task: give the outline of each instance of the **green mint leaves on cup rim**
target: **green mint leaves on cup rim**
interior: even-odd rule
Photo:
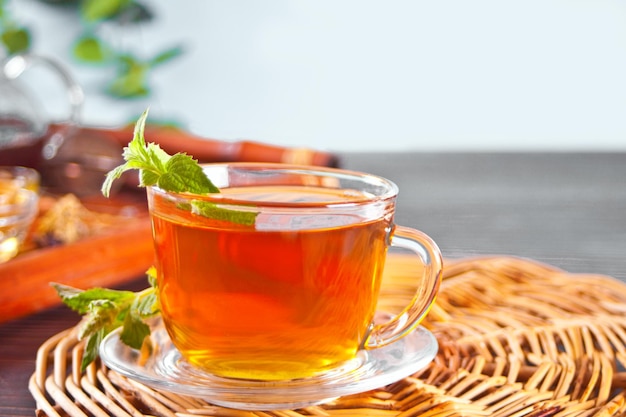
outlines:
[[[196,200],[191,202],[191,211],[195,214],[216,220],[220,220],[247,226],[251,226],[255,224],[256,218],[258,213],[224,208],[212,203],[205,201]]]
[[[119,178],[125,172],[131,170],[140,170],[139,185],[144,187],[155,185],[166,191],[177,192],[188,192],[198,194],[219,193],[219,189],[208,179],[195,159],[184,153],[178,153],[170,157],[158,144],[146,143],[144,136],[145,125],[148,114],[148,109],[140,117],[135,125],[133,138],[123,152],[125,163],[115,168],[108,173],[102,186],[102,193],[108,198],[114,180]]]
[[[148,115],[147,109],[136,122],[133,138],[123,152],[125,163],[108,172],[101,191],[108,198],[113,181],[129,170],[140,170],[139,185],[144,187],[155,185],[165,191],[177,193],[189,193],[203,195],[221,192],[205,174],[197,160],[184,153],[177,153],[171,156],[164,151],[158,144],[146,143],[144,136],[146,119]],[[249,226],[254,225],[257,213],[223,208],[206,201],[197,200],[192,202],[192,212],[205,217]]]

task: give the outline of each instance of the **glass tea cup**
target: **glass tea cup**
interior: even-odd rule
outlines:
[[[395,225],[393,221],[398,187],[386,179],[367,174],[336,169],[260,163],[203,164],[204,172],[222,192],[206,195],[165,192],[157,187],[148,187],[147,191],[156,253],[157,282],[163,322],[174,345],[190,364],[216,376],[250,380],[291,380],[321,375],[350,361],[361,350],[376,349],[394,342],[413,331],[432,306],[440,284],[442,263],[440,251],[430,238],[417,230]],[[403,312],[384,323],[375,323],[374,319],[387,251],[392,246],[415,252],[416,263],[423,263],[423,275],[415,278],[416,294]]]
[[[39,192],[40,182],[40,175],[38,171],[33,168],[21,166],[0,166],[0,193],[6,195],[7,192],[21,188],[29,189],[35,192]]]

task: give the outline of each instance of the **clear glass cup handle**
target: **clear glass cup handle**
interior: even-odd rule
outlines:
[[[443,260],[441,253],[435,242],[427,235],[417,230],[397,225],[391,236],[390,246],[409,250],[417,254],[424,267],[422,276],[416,279],[417,289],[409,305],[400,313],[385,323],[373,324],[363,344],[363,349],[375,349],[393,343],[415,329],[433,305],[441,282]]]

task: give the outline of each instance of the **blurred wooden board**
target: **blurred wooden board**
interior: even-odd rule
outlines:
[[[153,246],[151,236],[151,227],[145,203],[145,195],[139,194],[129,196],[121,195],[108,200],[97,198],[83,200],[84,205],[91,211],[114,214],[120,214],[119,223],[96,235],[85,238],[75,243],[31,249],[19,254],[16,258],[0,265],[0,322],[26,315],[60,303],[60,299],[50,285],[52,281],[80,288],[103,287],[111,287],[128,280],[142,276],[153,262]]]

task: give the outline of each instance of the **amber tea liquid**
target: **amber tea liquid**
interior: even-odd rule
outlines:
[[[355,215],[327,213],[323,215],[259,214],[253,227],[212,220],[181,210],[158,194],[150,199],[157,260],[158,277],[162,314],[172,341],[189,362],[216,375],[238,378],[264,380],[280,380],[306,377],[326,371],[354,357],[365,336],[374,314],[386,252],[386,234],[391,221],[382,217],[366,220]],[[225,196],[250,200],[275,200],[278,194],[282,201],[343,201],[347,203],[359,197],[354,193],[303,187],[257,187],[222,190]]]

